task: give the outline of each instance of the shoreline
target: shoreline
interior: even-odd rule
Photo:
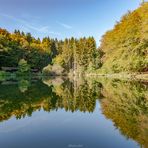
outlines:
[[[95,78],[100,77],[108,78],[121,79],[125,79],[138,80],[147,81],[148,83],[148,72],[142,73],[135,73],[137,72],[133,73],[108,73],[104,74],[95,72],[91,73],[87,73],[87,72],[83,74],[83,76],[85,76],[89,78],[90,77],[97,77]],[[69,74],[65,75],[45,75],[41,73],[32,73],[28,75],[18,75],[14,73],[8,73],[3,71],[3,74],[1,71],[0,76],[3,77],[25,77],[23,76],[28,77],[37,77],[35,76],[44,77],[62,77],[64,76],[69,77],[73,77],[77,78],[78,77],[82,77],[82,75],[70,75]]]
[[[88,73],[87,75],[86,73],[86,77],[91,77],[89,76],[97,77],[101,77],[112,78],[125,79],[140,80],[148,81],[148,73],[121,73],[107,74],[92,73]]]

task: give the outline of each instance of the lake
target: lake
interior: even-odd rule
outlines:
[[[148,83],[135,81],[101,78],[90,78],[84,79],[80,78],[73,80],[66,78],[57,77],[50,79],[46,77],[44,78],[21,78],[4,80],[0,82],[0,147],[3,148],[141,148],[139,147],[148,148]]]

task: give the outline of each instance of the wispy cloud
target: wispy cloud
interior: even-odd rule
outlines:
[[[67,29],[72,29],[72,26],[69,25],[64,23],[60,22],[57,21],[58,24]]]
[[[17,22],[17,23],[21,24],[21,28],[26,28],[24,29],[28,31],[33,30],[40,33],[49,34],[58,35],[62,35],[58,32],[55,32],[50,30],[50,26],[44,26],[38,27],[34,25],[33,25],[30,23],[22,19],[19,19],[13,16],[5,14],[0,13],[0,16],[2,16],[10,19]]]
[[[25,12],[26,13],[21,14],[20,16],[25,19],[31,19],[36,20],[40,20],[40,17],[39,16],[35,16]]]

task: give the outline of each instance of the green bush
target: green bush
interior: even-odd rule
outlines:
[[[21,59],[18,64],[18,73],[23,74],[29,73],[30,71],[30,67],[27,62],[26,60],[22,59]]]

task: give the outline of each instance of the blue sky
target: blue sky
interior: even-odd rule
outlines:
[[[127,12],[128,10],[132,10],[137,8],[142,0],[0,0],[0,27],[8,30],[12,32],[16,29],[22,30],[26,32],[31,32],[33,36],[42,38],[45,36],[61,39],[68,38],[73,36],[77,38],[84,36],[94,36],[98,44],[102,36],[105,32],[113,27],[116,21],[119,21],[121,16]]]

